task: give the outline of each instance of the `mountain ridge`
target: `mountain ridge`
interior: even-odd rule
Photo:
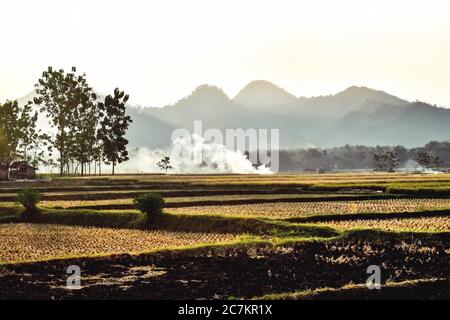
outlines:
[[[134,121],[127,135],[131,147],[163,148],[169,146],[171,133],[175,128],[185,128],[192,131],[194,121],[199,120],[203,121],[203,130],[214,128],[224,131],[228,129],[280,129],[280,148],[285,149],[303,148],[309,145],[315,145],[319,147],[331,147],[349,144],[376,145],[395,145],[400,144],[406,147],[416,147],[433,140],[450,140],[450,110],[419,102],[410,102],[384,92],[361,86],[352,86],[333,95],[306,98],[297,97],[280,87],[266,80],[255,80],[246,85],[235,97],[231,98],[219,87],[211,85],[200,85],[188,95],[180,99],[173,104],[162,107],[134,107],[128,104],[128,110]]]

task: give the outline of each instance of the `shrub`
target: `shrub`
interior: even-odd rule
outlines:
[[[25,188],[20,191],[17,195],[17,202],[24,206],[25,210],[22,212],[21,217],[26,220],[34,220],[40,216],[40,212],[37,206],[42,197],[40,193],[36,191],[31,188]]]
[[[136,208],[147,215],[147,221],[153,221],[158,216],[162,214],[162,210],[164,205],[164,200],[162,196],[158,193],[147,193],[141,195],[134,199],[133,203]]]

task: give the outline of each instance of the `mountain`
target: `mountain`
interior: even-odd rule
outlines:
[[[152,130],[151,122],[160,121],[154,126],[159,127],[161,122],[171,126],[192,129],[194,120],[202,120],[203,129],[214,128],[221,130],[240,128],[246,129],[253,128],[280,129],[280,147],[284,149],[301,148],[311,144],[321,147],[330,147],[348,144],[377,145],[377,144],[390,145],[401,144],[408,147],[420,146],[431,140],[447,140],[450,136],[450,110],[436,107],[421,103],[411,103],[384,92],[364,87],[353,86],[334,95],[306,98],[298,98],[268,81],[259,80],[248,83],[232,100],[220,89],[213,86],[203,85],[194,90],[191,94],[172,105],[161,108],[144,108],[144,112],[148,119],[148,131]],[[169,145],[170,141],[167,134],[163,144]],[[154,139],[149,139],[149,146],[155,145]]]
[[[283,89],[265,80],[258,80],[251,82],[242,89],[233,99],[234,102],[246,106],[265,109],[286,106],[295,105],[298,101],[297,97],[289,93]]]
[[[372,111],[382,105],[386,105],[399,106],[407,104],[408,102],[388,94],[384,92],[371,89],[364,87],[352,86],[334,95],[314,97],[307,99],[303,99],[301,102],[301,107],[302,113],[311,113],[330,116],[334,118],[335,120],[344,116],[350,112],[359,110],[364,111]]]
[[[127,135],[131,147],[163,148],[169,146],[171,134],[176,128],[185,128],[192,131],[195,120],[202,120],[203,131],[209,128],[220,129],[224,134],[226,129],[280,129],[280,149],[304,148],[311,144],[321,147],[331,147],[349,144],[372,145],[403,145],[407,147],[419,147],[432,140],[450,140],[450,110],[418,102],[411,103],[384,92],[364,87],[353,86],[334,95],[306,98],[298,98],[268,81],[260,80],[248,83],[232,100],[220,88],[209,85],[201,85],[190,94],[171,105],[159,108],[128,106],[128,111],[133,120]]]
[[[359,111],[351,112],[320,135],[319,145],[326,147],[347,144],[354,145],[402,145],[410,147],[424,145],[433,139],[438,141],[449,140],[450,134],[450,110],[441,108],[437,108],[420,102],[413,102],[415,103],[395,107],[391,105],[384,105],[371,112],[367,112]]]

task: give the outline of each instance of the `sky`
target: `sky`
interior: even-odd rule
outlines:
[[[379,0],[375,1],[361,0],[270,1],[260,0],[125,0],[79,0],[75,1],[47,0],[16,0],[2,2],[0,24],[0,101],[18,98],[31,92],[41,73],[48,65],[69,70],[72,65],[87,74],[89,83],[100,93],[110,93],[117,86],[130,94],[130,103],[146,106],[161,106],[173,103],[190,93],[200,84],[210,84],[221,87],[231,98],[250,81],[261,79],[269,80],[297,96],[311,96],[333,94],[355,84],[382,90],[409,100],[419,100],[450,107],[450,0]]]

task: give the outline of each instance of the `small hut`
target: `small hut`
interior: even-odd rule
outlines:
[[[36,171],[39,169],[30,165],[25,161],[16,161],[11,164],[9,168],[10,176],[10,178],[15,179],[35,179],[36,177]]]

